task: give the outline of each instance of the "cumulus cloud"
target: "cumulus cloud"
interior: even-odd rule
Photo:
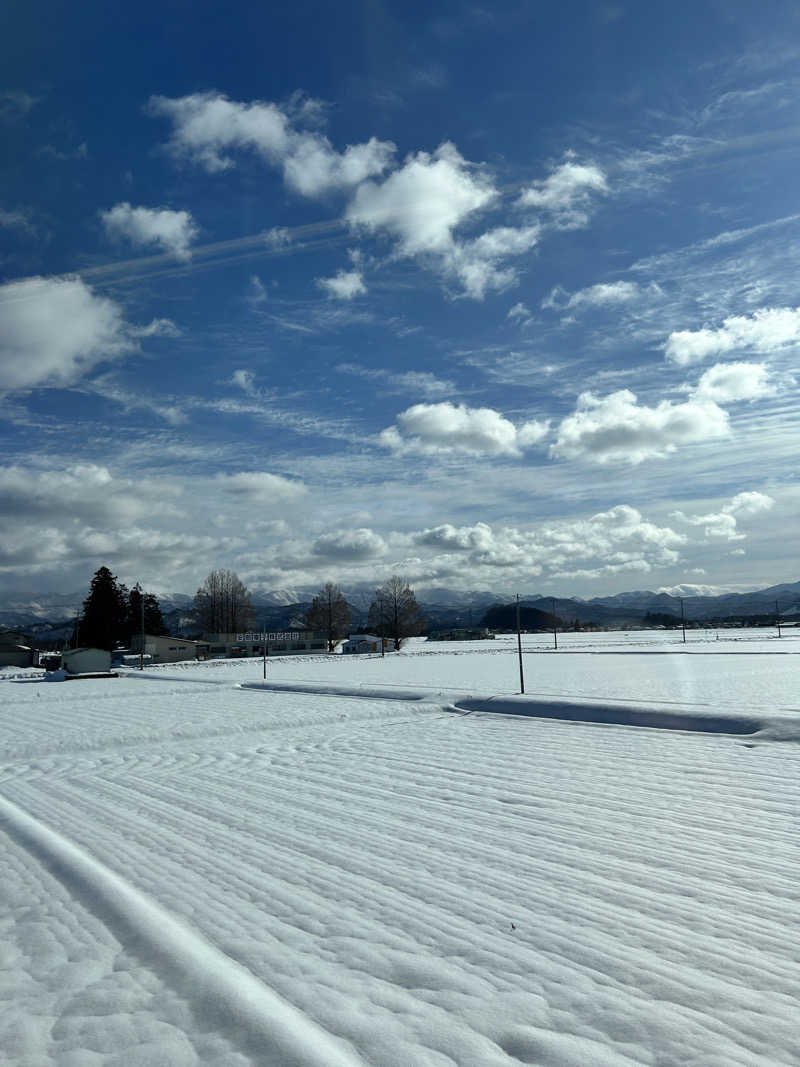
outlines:
[[[756,399],[770,394],[774,391],[770,384],[768,371],[764,365],[744,362],[716,364],[702,375],[693,394],[696,398],[709,400],[718,403],[722,403]]]
[[[628,390],[619,390],[603,398],[587,391],[579,396],[575,412],[563,419],[558,428],[556,441],[551,447],[551,455],[556,458],[583,459],[598,463],[619,462],[637,464],[649,458],[662,456],[675,451],[678,446],[727,436],[730,432],[727,413],[709,399],[692,399],[680,404],[662,400],[656,407],[640,405],[635,394]]]
[[[461,527],[445,524],[419,531],[412,535],[413,545],[443,553],[438,559],[440,566],[476,574],[481,568],[512,569],[530,576],[546,571],[553,576],[594,578],[627,571],[646,572],[658,566],[672,565],[679,561],[679,551],[688,538],[669,527],[659,526],[645,519],[638,510],[628,505],[617,506],[586,518],[545,523],[530,529],[511,527],[493,527],[483,522]]]
[[[386,543],[381,536],[368,528],[363,527],[358,529],[341,530],[320,536],[312,545],[312,554],[332,560],[356,561],[375,558],[383,555],[387,549]]]
[[[158,514],[175,514],[173,498],[180,495],[180,489],[165,483],[156,484],[146,480],[136,481],[115,477],[107,466],[95,464],[70,464],[55,470],[34,471],[18,466],[0,467],[0,513],[8,523],[32,520],[53,522],[71,522],[75,520],[93,526],[121,524]]]
[[[189,247],[198,233],[198,229],[189,212],[160,208],[133,207],[129,202],[120,202],[112,208],[100,213],[107,236],[116,239],[126,239],[136,246],[156,245],[182,259],[189,259],[191,255]]]
[[[739,518],[750,517],[765,511],[771,510],[775,503],[774,499],[768,495],[755,491],[745,491],[736,494],[728,504],[723,507],[724,512],[735,515]]]
[[[749,316],[734,316],[724,319],[722,327],[715,329],[704,328],[695,331],[685,330],[671,333],[665,347],[665,357],[680,365],[687,365],[742,349],[749,349],[760,354],[768,354],[785,346],[800,343],[800,308],[760,308]]]
[[[359,186],[345,216],[351,225],[364,228],[372,232],[385,231],[399,239],[399,254],[406,256],[425,254],[445,254],[452,250],[454,230],[470,215],[484,208],[494,200],[497,194],[490,181],[468,165],[452,143],[445,142],[432,154],[421,152],[408,157],[403,165],[382,182],[368,181]]]
[[[659,296],[663,293],[655,282],[643,287],[637,283],[620,280],[612,283],[599,283],[570,294],[560,286],[556,286],[542,302],[542,307],[559,310],[572,310],[582,307],[610,307],[626,304],[646,296]]]
[[[577,228],[588,224],[590,208],[595,197],[610,192],[605,174],[597,166],[590,164],[581,164],[568,160],[551,172],[546,179],[534,182],[522,192],[517,202],[519,207],[537,209],[550,215],[555,225],[564,229]]]
[[[282,476],[260,471],[249,471],[232,474],[218,474],[214,480],[215,485],[225,492],[254,503],[285,503],[301,499],[307,492],[307,488],[301,481],[289,479]]]
[[[357,296],[366,294],[367,288],[364,282],[362,273],[357,270],[350,271],[340,270],[334,277],[317,279],[317,285],[326,291],[331,298],[343,300],[350,300]]]
[[[173,132],[169,147],[176,154],[186,156],[213,173],[234,167],[234,161],[230,153],[235,150],[254,150],[270,165],[281,169],[286,185],[302,195],[313,197],[332,189],[350,188],[386,170],[395,155],[395,145],[372,138],[367,142],[349,146],[341,153],[335,150],[327,137],[315,130],[295,129],[295,120],[306,121],[309,117],[308,109],[294,109],[269,102],[238,103],[217,92],[191,94],[180,98],[152,97],[149,106],[151,114],[165,116],[173,122]]]
[[[499,226],[471,238],[460,237],[456,231],[470,219],[494,203],[498,194],[489,176],[467,162],[452,143],[445,142],[434,153],[420,152],[409,156],[402,165],[381,182],[366,181],[357,188],[345,215],[351,226],[374,233],[383,232],[397,240],[395,255],[417,258],[445,277],[458,283],[465,294],[474,299],[482,299],[488,290],[503,290],[517,279],[516,271],[502,264],[507,258],[524,254],[538,242],[540,228],[536,225],[521,227]]]
[[[245,369],[236,369],[233,373],[229,382],[249,394],[254,391],[254,383],[255,379],[252,371]]]
[[[465,294],[473,299],[482,300],[488,290],[503,290],[517,282],[517,271],[512,267],[501,265],[505,259],[523,254],[535,246],[539,239],[540,228],[536,226],[518,228],[503,226],[487,231],[476,238],[465,241],[454,241],[452,247],[442,255],[441,266],[444,273],[456,279],[462,287]]]
[[[702,527],[705,537],[709,539],[721,539],[729,541],[741,541],[747,536],[738,530],[738,520],[755,516],[771,509],[776,501],[769,495],[754,491],[746,491],[735,495],[731,500],[718,511],[694,516],[687,515],[681,511],[672,512],[672,517],[691,526]]]
[[[508,312],[506,318],[521,322],[524,326],[532,320],[530,309],[523,302],[518,302],[511,307]]]
[[[10,391],[44,385],[66,386],[72,384],[101,362],[116,358],[136,347],[119,305],[108,298],[99,296],[79,278],[50,279],[34,277],[0,286],[0,362],[3,368],[0,390]]]
[[[456,405],[446,402],[414,405],[398,415],[396,425],[383,431],[379,439],[381,444],[399,453],[439,454],[458,453],[476,455],[505,455],[517,457],[527,448],[543,438],[548,432],[548,423],[532,421],[518,427],[495,410],[488,408],[471,408],[462,404]]]

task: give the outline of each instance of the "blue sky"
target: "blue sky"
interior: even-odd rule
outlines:
[[[100,564],[156,590],[192,592],[212,567],[232,567],[254,589],[371,585],[398,571],[416,586],[589,596],[636,588],[747,589],[796,578],[798,394],[794,371],[800,336],[800,200],[797,193],[800,13],[793,3],[698,3],[339,4],[142,3],[126,12],[106,4],[10,3],[2,16],[0,105],[3,151],[0,191],[0,588],[16,593],[80,589]]]

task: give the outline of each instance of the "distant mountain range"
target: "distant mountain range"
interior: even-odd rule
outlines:
[[[641,624],[647,615],[681,617],[681,598],[667,593],[642,590],[589,599],[553,597],[533,593],[521,597],[521,604],[548,614],[554,613],[566,623],[578,622],[612,626]],[[800,580],[752,592],[682,597],[685,618],[691,622],[732,616],[775,615],[777,601],[779,613],[785,618],[800,616]],[[0,629],[14,629],[56,640],[69,635],[86,593],[44,594],[31,600],[9,599],[0,603]],[[511,592],[482,590],[464,591],[435,586],[420,594],[418,599],[431,628],[478,626],[490,606],[512,603],[516,598]],[[312,587],[252,592],[257,627],[275,630],[298,627],[317,589]],[[171,632],[178,634],[193,631],[192,596],[181,593],[157,593],[166,623]],[[351,608],[354,629],[366,624],[373,589],[343,590]]]

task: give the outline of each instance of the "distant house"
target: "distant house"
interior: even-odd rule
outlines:
[[[166,635],[154,635],[144,634],[144,653],[148,662],[157,663],[170,663],[188,660],[205,659],[209,654],[209,647],[208,642],[198,641]],[[142,644],[141,635],[135,635],[131,641],[130,653],[137,656],[142,650]]]
[[[381,651],[382,638],[378,636],[367,634],[356,634],[351,636],[342,644],[342,654],[353,654],[376,653]]]
[[[89,647],[65,650],[62,654],[61,665],[68,675],[107,673],[111,670],[111,653],[107,650]]]

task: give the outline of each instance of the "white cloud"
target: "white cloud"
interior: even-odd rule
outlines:
[[[488,290],[503,290],[516,283],[518,274],[513,268],[501,266],[502,261],[507,257],[520,255],[529,250],[538,242],[540,231],[538,225],[520,228],[508,227],[498,227],[468,241],[454,241],[451,249],[443,254],[441,264],[444,274],[453,276],[460,282],[466,295],[474,299],[482,300]]]
[[[397,415],[397,424],[383,431],[379,439],[381,444],[399,453],[439,454],[458,453],[476,455],[506,455],[518,457],[523,450],[542,438],[547,432],[547,423],[529,422],[519,427],[491,408],[470,408],[465,405],[442,402],[437,404],[417,404]]]
[[[570,229],[586,225],[589,218],[589,210],[595,195],[609,193],[609,186],[604,174],[596,165],[575,163],[569,160],[556,168],[545,180],[536,181],[519,196],[518,207],[533,207],[550,214],[558,227]]]
[[[601,398],[587,391],[579,396],[575,412],[563,419],[558,428],[556,441],[551,447],[551,455],[558,458],[578,458],[600,463],[619,461],[637,464],[646,459],[673,453],[678,446],[725,436],[730,433],[727,413],[710,400],[692,399],[680,404],[662,400],[655,408],[640,405],[635,394],[628,390],[621,390]]]
[[[156,484],[145,479],[134,481],[117,477],[104,465],[86,463],[66,465],[53,470],[35,471],[18,466],[0,467],[0,521],[9,525],[34,521],[66,526],[76,521],[95,527],[106,525],[123,524],[158,514],[176,514],[172,499],[180,495],[180,488],[164,482]]]
[[[398,238],[400,255],[415,256],[421,254],[446,254],[453,249],[453,232],[466,218],[490,204],[497,194],[490,181],[469,167],[452,143],[445,142],[432,154],[421,152],[407,158],[403,165],[381,183],[367,181],[359,186],[346,212],[346,218],[350,224],[373,232],[383,230]]]
[[[17,210],[8,211],[0,208],[0,227],[11,229],[17,229],[30,235],[35,234],[35,229],[28,217],[23,211]]]
[[[715,329],[704,328],[695,331],[685,330],[671,333],[665,347],[665,357],[681,365],[687,365],[714,356],[723,355],[736,350],[750,349],[759,354],[767,354],[785,346],[800,343],[800,308],[760,308],[749,316],[734,316],[724,319],[722,327]]]
[[[467,296],[481,300],[488,290],[501,290],[516,282],[516,271],[502,264],[507,258],[524,254],[538,242],[540,231],[538,224],[521,227],[499,226],[471,238],[459,238],[456,232],[466,221],[492,204],[498,194],[488,175],[468,163],[450,142],[442,144],[433,154],[420,152],[407,158],[402,166],[380,183],[368,181],[358,188],[346,212],[348,223],[372,232],[385,232],[398,240],[396,255],[403,257],[421,258],[424,263],[445,277],[457,281]]]
[[[643,287],[637,283],[620,280],[616,282],[596,284],[570,294],[562,286],[555,286],[547,297],[542,300],[541,307],[557,310],[573,310],[580,307],[611,307],[630,303],[648,296],[653,297],[663,296],[662,290],[655,282]]]
[[[302,481],[288,479],[282,476],[260,471],[248,471],[227,475],[218,473],[213,482],[225,492],[239,497],[249,502],[256,503],[270,504],[291,502],[303,497],[308,491]]]
[[[112,238],[125,238],[137,246],[158,245],[165,251],[173,254],[182,259],[189,259],[191,255],[189,246],[198,233],[198,229],[189,212],[160,208],[133,207],[129,202],[122,202],[107,211],[100,213],[107,235]]]
[[[135,347],[120,307],[112,300],[96,294],[79,278],[53,279],[34,277],[0,286],[0,358],[3,368],[0,390],[9,391],[45,385],[71,385],[99,363],[115,358]]]
[[[175,338],[181,336],[181,330],[172,320],[165,318],[152,319],[146,326],[140,327],[130,327],[129,332],[131,336],[140,337],[162,337]]]
[[[411,371],[395,372],[385,368],[368,368],[358,364],[342,363],[334,368],[340,373],[348,374],[374,381],[381,381],[393,391],[410,392],[429,397],[435,397],[455,392],[456,388],[453,382],[440,379],[429,372]]]
[[[27,117],[38,99],[30,94],[23,90],[7,90],[0,93],[0,122],[7,123],[12,123]]]
[[[240,388],[246,393],[251,394],[254,389],[254,375],[252,371],[245,369],[236,369],[231,376],[230,382]]]
[[[506,317],[513,320],[520,320],[523,324],[531,320],[531,311],[523,302],[518,302],[511,307],[508,312]]]
[[[177,154],[187,156],[214,173],[234,166],[230,151],[246,149],[257,151],[267,163],[281,169],[287,185],[303,196],[316,196],[331,189],[352,187],[386,170],[395,155],[395,145],[372,138],[367,142],[349,146],[341,153],[337,152],[326,137],[318,132],[294,129],[294,119],[309,120],[307,111],[292,109],[265,102],[244,103],[231,100],[219,93],[207,92],[171,99],[156,95],[150,99],[150,113],[168,117],[174,123],[170,147]]]
[[[383,555],[387,549],[386,543],[382,537],[370,529],[362,528],[335,531],[317,538],[312,547],[313,554],[332,560],[344,560],[355,561],[365,559],[373,559]]]
[[[739,541],[745,539],[746,535],[738,531],[738,520],[755,516],[771,509],[774,505],[774,499],[766,494],[754,491],[747,491],[737,494],[717,512],[708,513],[689,517],[681,511],[674,511],[671,516],[691,526],[703,527],[705,537],[711,539],[715,538],[730,541]]]
[[[362,273],[358,270],[350,271],[340,270],[335,276],[328,278],[317,278],[317,285],[325,290],[332,299],[350,300],[357,296],[366,294],[367,288],[364,282]]]
[[[773,390],[769,383],[769,376],[765,365],[744,362],[725,363],[716,364],[702,375],[693,394],[697,399],[705,399],[719,403],[734,402],[742,400],[750,400],[771,394]]]
[[[411,538],[414,545],[444,553],[436,559],[441,567],[447,567],[457,573],[468,571],[473,578],[483,568],[508,568],[528,577],[548,571],[554,577],[582,577],[595,578],[622,572],[648,572],[658,566],[672,565],[679,560],[679,551],[688,539],[669,527],[661,527],[646,520],[638,510],[628,505],[618,505],[606,511],[594,514],[587,518],[546,523],[527,529],[512,527],[493,527],[483,522],[461,528],[448,523],[416,532]],[[588,563],[592,566],[576,569],[576,564]]]
[[[255,307],[267,302],[268,298],[268,293],[266,287],[258,276],[254,274],[250,276],[247,299],[250,304]]]
[[[734,515],[740,518],[749,517],[772,509],[775,503],[774,499],[768,495],[755,491],[746,491],[736,494],[728,504],[723,507],[723,511]]]

